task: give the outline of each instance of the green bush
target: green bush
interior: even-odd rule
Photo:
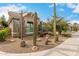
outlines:
[[[0,32],[0,39],[1,43],[3,41],[5,41],[5,33],[4,32]]]
[[[64,32],[62,35],[62,36],[67,37],[71,37],[72,35],[70,33]]]
[[[8,27],[3,29],[0,31],[0,40],[1,42],[5,41],[5,40],[10,34],[10,29]]]
[[[67,37],[71,37],[71,34],[65,34],[62,36]]]

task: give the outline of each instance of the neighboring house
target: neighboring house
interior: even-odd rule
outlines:
[[[20,25],[22,24],[20,22],[21,18],[21,14],[19,13],[12,12],[8,12],[9,16],[9,20],[8,21],[9,27],[11,30],[12,37],[19,37],[21,32],[21,30],[19,29],[21,29]],[[23,14],[23,21],[22,19],[23,23],[23,36],[25,36],[29,34],[33,34],[33,29],[34,17],[32,17],[36,14],[34,13],[31,12]],[[37,17],[37,22],[39,25],[40,22],[38,16]]]
[[[71,24],[72,23],[68,23],[69,27],[69,30],[72,31],[79,30],[79,24],[75,23]]]
[[[78,31],[79,29],[79,24],[77,23],[73,23],[73,31]]]

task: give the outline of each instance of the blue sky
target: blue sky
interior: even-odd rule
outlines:
[[[1,15],[5,15],[5,16],[8,20],[8,11],[12,11],[16,12],[20,10],[23,10],[29,12],[37,12],[40,19],[44,21],[46,21],[46,19],[51,18],[52,15],[53,17],[53,3],[0,3],[0,17]],[[58,4],[57,2],[56,6],[57,16],[59,16],[63,17],[67,20],[70,20],[72,22],[79,22],[79,19],[78,21],[79,17],[79,4],[73,3],[67,4],[69,3],[62,3]]]

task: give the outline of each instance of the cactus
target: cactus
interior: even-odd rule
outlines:
[[[54,18],[53,29],[54,36],[54,40],[56,40],[56,4],[54,2]]]
[[[34,32],[33,41],[33,45],[36,46],[36,42],[37,36],[37,13],[35,11],[34,18]]]

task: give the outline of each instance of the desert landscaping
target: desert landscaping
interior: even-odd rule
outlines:
[[[39,52],[44,51],[49,49],[54,48],[62,44],[64,44],[62,43],[68,40],[68,39],[73,38],[73,34],[76,33],[78,33],[79,29],[79,24],[77,23],[69,23],[69,20],[66,20],[66,18],[62,16],[58,16],[57,13],[56,9],[57,11],[56,3],[53,3],[54,7],[53,5],[53,13],[52,11],[53,16],[51,18],[47,19],[46,23],[45,21],[41,21],[39,15],[39,13],[35,11],[36,12],[24,12],[24,10],[18,11],[20,12],[8,11],[8,17],[9,15],[7,22],[5,17],[4,14],[1,18],[0,16],[0,51],[7,53],[26,53]]]

